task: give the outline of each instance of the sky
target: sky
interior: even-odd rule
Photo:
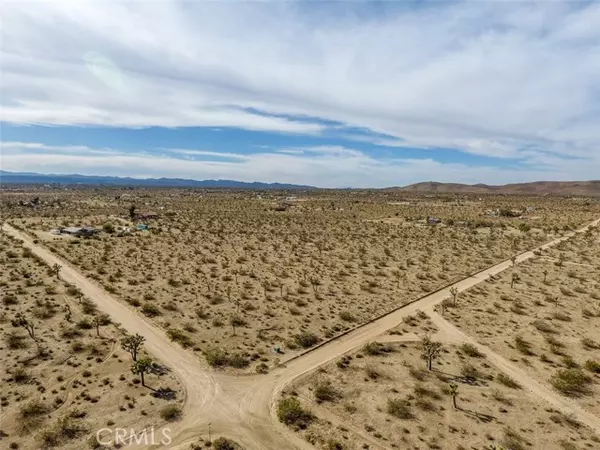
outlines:
[[[145,177],[169,177],[293,183],[332,188],[397,186],[424,181],[498,184],[542,180],[586,180],[600,177],[600,2],[546,1],[405,1],[383,2],[337,1],[232,1],[217,2],[161,0],[129,1],[105,0],[96,1],[6,0],[1,3],[0,60],[0,168],[7,171]]]

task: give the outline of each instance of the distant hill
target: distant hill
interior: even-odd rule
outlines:
[[[485,194],[540,195],[549,194],[553,195],[580,196],[600,196],[600,180],[592,181],[569,181],[565,182],[551,181],[545,181],[499,185],[494,185],[478,184],[472,185],[452,183],[424,182],[401,187],[396,189],[408,192],[423,193],[466,193]]]
[[[244,182],[229,180],[197,180],[173,178],[146,178],[142,179],[127,177],[93,176],[74,174],[61,175],[55,174],[23,173],[0,171],[0,184],[32,184],[97,185],[120,186],[187,187],[214,188],[294,190],[299,189],[314,189],[314,187],[301,185],[278,183]]]
[[[94,176],[75,174],[60,175],[56,174],[24,173],[0,171],[0,184],[48,184],[81,185],[134,186],[157,187],[189,187],[212,188],[249,189],[300,190],[317,189],[313,186],[279,183],[245,182],[230,180],[198,180],[174,178],[145,178],[141,179],[128,177]],[[593,181],[572,181],[566,182],[544,181],[525,183],[498,185],[475,184],[471,185],[455,183],[423,182],[401,187],[393,187],[388,189],[419,193],[459,193],[486,194],[541,195],[545,194],[571,196],[600,196],[600,180]]]

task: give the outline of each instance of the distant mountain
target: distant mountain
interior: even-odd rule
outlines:
[[[600,196],[600,180],[592,181],[569,181],[565,182],[551,181],[545,181],[499,185],[494,185],[478,184],[472,185],[452,183],[424,182],[397,188],[402,191],[420,193],[466,193],[483,194],[542,195],[546,194],[572,196],[570,195],[583,196]]]
[[[68,174],[64,175],[54,174],[24,173],[10,172],[0,170],[0,184],[31,184],[98,185],[121,186],[190,187],[213,188],[256,189],[275,189],[280,190],[315,189],[311,186],[280,183],[243,182],[230,180],[199,180],[172,178],[148,178],[140,179],[128,177],[94,176],[75,174]]]
[[[188,187],[211,188],[291,190],[306,189],[318,189],[313,186],[278,183],[244,182],[229,180],[199,180],[172,178],[146,178],[140,179],[128,177],[94,176],[75,174],[60,175],[56,174],[22,173],[4,171],[0,170],[0,184],[48,184],[81,185],[134,186],[157,187]],[[600,196],[600,180],[594,181],[576,181],[564,182],[544,181],[525,183],[498,185],[475,184],[471,185],[455,183],[424,182],[401,187],[394,187],[388,189],[419,193],[453,193],[531,195],[542,195],[546,194],[570,196]]]

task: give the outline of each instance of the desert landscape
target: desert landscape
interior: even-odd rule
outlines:
[[[466,449],[471,448],[593,448],[598,445],[600,340],[597,330],[600,263],[598,226],[600,203],[595,197],[518,194],[422,192],[416,190],[299,191],[156,188],[13,186],[2,193],[2,282],[2,377],[9,389],[3,393],[2,441],[14,448],[101,448],[96,431],[120,423],[138,429],[171,425],[176,440],[165,448],[200,448],[211,442],[215,448],[321,448],[325,449],[400,448]],[[131,347],[136,335],[144,338],[134,361]],[[429,371],[426,351],[434,352]]]
[[[121,329],[113,319],[97,310],[96,305],[76,287],[60,279],[60,267],[49,267],[16,240],[3,233],[0,237],[2,272],[0,276],[2,295],[0,362],[3,390],[1,401],[2,415],[0,419],[3,447],[13,449],[51,448],[55,447],[79,449],[85,439],[93,438],[91,448],[95,448],[96,430],[119,423],[126,423],[139,428],[172,420],[179,414],[185,395],[176,376],[146,355],[142,341],[138,346],[141,373],[132,373],[135,365],[125,343],[129,338],[126,330]],[[144,374],[144,383],[139,377]]]

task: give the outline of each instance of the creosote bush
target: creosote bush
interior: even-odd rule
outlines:
[[[279,400],[277,407],[277,416],[281,422],[289,426],[293,426],[300,429],[305,429],[314,419],[313,415],[302,407],[298,399],[294,397],[287,397]]]
[[[309,348],[317,344],[320,340],[317,335],[311,332],[305,331],[300,333],[294,337],[294,342],[299,346],[303,348]]]
[[[413,419],[414,415],[411,410],[410,404],[407,400],[398,398],[388,399],[387,406],[387,410],[388,414],[403,420]]]
[[[172,422],[180,419],[182,415],[182,409],[177,405],[167,405],[161,409],[160,413],[160,417],[165,421]]]
[[[579,396],[589,394],[590,390],[589,386],[592,381],[591,377],[589,376],[579,368],[570,368],[557,371],[552,377],[550,381],[554,388],[564,394],[570,396]]]

